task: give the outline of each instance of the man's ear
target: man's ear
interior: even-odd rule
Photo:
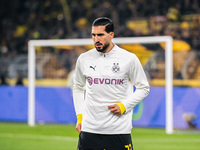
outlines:
[[[113,38],[114,36],[114,32],[110,32],[111,37]]]

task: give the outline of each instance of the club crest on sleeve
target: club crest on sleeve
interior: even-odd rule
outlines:
[[[119,72],[120,70],[119,63],[113,63],[112,72],[115,73]]]

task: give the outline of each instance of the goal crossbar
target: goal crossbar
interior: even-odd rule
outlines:
[[[165,80],[166,100],[166,133],[168,134],[172,134],[173,132],[173,57],[172,59],[173,53],[173,38],[170,36],[151,36],[147,37],[131,37],[117,38],[113,38],[113,42],[116,44],[126,44],[143,43],[141,44],[147,43],[145,44],[152,43],[159,43],[163,42],[166,43],[165,50],[165,62],[166,60],[165,69]],[[86,38],[88,39],[70,39],[48,40],[30,40],[28,43],[28,84],[28,125],[31,126],[35,126],[35,62],[36,54],[35,47],[38,46],[42,47],[51,46],[62,46],[66,45],[75,46],[94,45],[92,39]]]

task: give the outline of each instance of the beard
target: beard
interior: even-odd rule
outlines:
[[[99,52],[100,52],[104,53],[109,46],[111,44],[107,43],[109,44],[105,44],[102,48],[98,47],[95,46],[96,50]],[[95,43],[95,45],[96,45],[96,44]]]

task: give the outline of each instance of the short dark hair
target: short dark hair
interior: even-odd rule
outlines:
[[[112,20],[106,17],[102,17],[95,19],[93,23],[92,22],[92,26],[104,26],[105,24],[105,30],[107,33],[112,32],[114,32],[114,26]]]

